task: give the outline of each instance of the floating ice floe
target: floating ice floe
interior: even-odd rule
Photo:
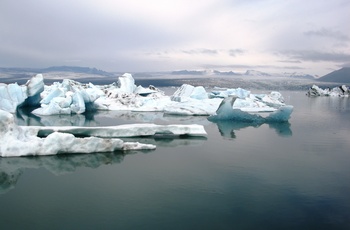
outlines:
[[[81,138],[77,138],[72,134],[68,133],[54,132],[50,134],[45,138],[38,138],[36,131],[38,130],[25,127],[17,126],[14,122],[13,115],[6,111],[0,110],[0,156],[3,157],[26,156],[31,155],[53,155],[61,153],[67,153],[71,154],[78,153],[111,152],[118,150],[131,150],[152,149],[156,149],[154,145],[143,144],[136,142],[125,142],[120,139],[107,138],[107,139],[95,137]]]
[[[68,133],[72,134],[76,136],[90,136],[106,138],[129,137],[139,137],[159,135],[176,135],[199,136],[206,136],[206,131],[202,125],[167,125],[145,124],[128,124],[126,125],[113,126],[99,127],[88,127],[66,126],[45,126],[47,127],[39,126],[30,126],[22,127],[23,130],[28,131],[35,132],[39,136],[47,136],[53,133],[57,132],[64,133]]]
[[[166,125],[144,124],[125,125],[108,127],[59,127],[17,126],[14,121],[13,115],[7,111],[0,110],[0,157],[22,156],[35,155],[53,155],[63,153],[84,153],[107,152],[112,152],[118,150],[131,150],[156,149],[156,145],[147,144],[143,144],[136,142],[125,142],[120,139],[116,139],[116,137],[132,137],[162,135],[177,135],[200,136],[205,136],[206,132],[202,125]],[[84,138],[79,138],[75,136],[89,136]]]
[[[345,85],[340,85],[342,86],[332,88],[332,89],[329,88],[323,89],[316,85],[312,85],[314,86],[310,87],[307,93],[307,95],[311,97],[324,96],[331,96],[344,97],[348,97],[350,94],[350,88],[349,88]]]

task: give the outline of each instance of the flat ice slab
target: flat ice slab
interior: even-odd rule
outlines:
[[[114,126],[98,127],[86,127],[64,126],[62,127],[58,126],[54,127],[50,126],[45,127],[37,126],[25,126],[21,129],[31,130],[36,133],[40,136],[47,136],[55,132],[65,133],[69,133],[78,136],[90,136],[107,138],[126,137],[138,137],[143,136],[166,135],[177,135],[200,136],[205,136],[207,133],[202,125],[167,125],[145,124],[129,124],[125,125]]]
[[[31,126],[19,126],[15,124],[13,115],[6,111],[0,110],[0,157],[30,156],[31,155],[53,155],[63,153],[69,154],[80,153],[112,152],[119,150],[146,150],[155,149],[157,146],[150,144],[144,144],[137,142],[126,142],[116,137],[134,137],[159,135],[177,135],[200,136],[206,135],[203,125],[167,125],[145,124],[136,124],[115,126],[103,127],[83,127],[61,126],[53,127]]]
[[[14,123],[14,119],[12,114],[6,111],[0,110],[0,157],[14,157],[21,156],[44,155],[53,155],[63,153],[69,154],[84,153],[109,152],[120,150],[131,150],[156,149],[156,145],[143,144],[136,142],[124,142],[123,140],[115,138],[103,138],[95,137],[79,138],[69,133],[53,132],[45,138],[38,138],[37,133],[38,129],[18,126]]]

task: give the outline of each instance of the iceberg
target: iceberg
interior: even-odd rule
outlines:
[[[44,92],[41,93],[42,100],[40,101],[41,107],[36,109],[31,113],[38,115],[44,115],[67,114],[79,114],[83,113],[88,110],[92,109],[92,103],[105,93],[100,89],[96,87],[91,83],[87,84],[82,84],[73,80],[65,79],[61,83],[55,82],[53,85],[45,87]]]
[[[345,85],[340,85],[342,86],[331,88],[333,89],[327,88],[323,89],[316,85],[314,85],[310,87],[307,93],[307,96],[312,97],[325,96],[348,97],[350,94],[350,88]]]
[[[67,154],[86,153],[107,152],[111,152],[119,150],[125,151],[126,150],[139,150],[146,149],[150,150],[156,148],[156,146],[147,144],[143,144],[136,142],[125,142],[121,139],[109,138],[101,138],[95,137],[79,138],[70,133],[54,132],[50,134],[45,138],[38,137],[35,128],[17,126],[14,122],[13,114],[0,109],[0,156],[3,157],[30,156],[54,155],[63,153]]]
[[[265,117],[256,112],[266,112],[266,109],[254,109],[253,113],[251,109],[241,109],[238,105],[238,109],[235,105],[235,102],[240,98],[233,96],[231,96],[224,99],[221,103],[215,114],[208,117],[208,120],[212,121],[229,120],[233,120],[247,122],[265,123],[266,122],[284,122],[288,121],[293,110],[293,106],[287,105],[280,106],[279,108],[270,113]],[[239,102],[240,106],[242,102]]]
[[[27,88],[24,86],[20,86],[16,83],[15,83],[7,85],[5,84],[0,84],[0,109],[13,113],[15,113],[18,106],[22,105],[27,98],[28,97],[27,92],[26,94]]]

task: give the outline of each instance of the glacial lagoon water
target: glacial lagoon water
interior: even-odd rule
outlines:
[[[209,135],[205,138],[166,138],[142,139],[141,142],[155,143],[158,147],[155,151],[80,155],[19,158],[0,158],[0,229],[319,229],[350,229],[350,98],[334,98],[328,97],[308,98],[303,91],[288,91],[282,92],[287,104],[294,105],[294,111],[288,123],[278,124],[258,124],[236,122],[214,123],[210,122],[204,117],[188,117],[164,116],[160,113],[133,113],[101,112],[87,116],[43,118],[24,118],[19,115],[17,123],[29,125],[115,125],[125,123],[153,122],[160,124],[203,124]]]

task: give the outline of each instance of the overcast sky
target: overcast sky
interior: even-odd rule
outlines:
[[[252,69],[268,72],[301,72],[311,74],[324,75],[343,66],[350,66],[350,0],[197,0],[73,0],[0,0],[0,67],[43,67],[67,65],[94,67],[108,71],[126,71],[124,72],[210,69],[240,71]]]

